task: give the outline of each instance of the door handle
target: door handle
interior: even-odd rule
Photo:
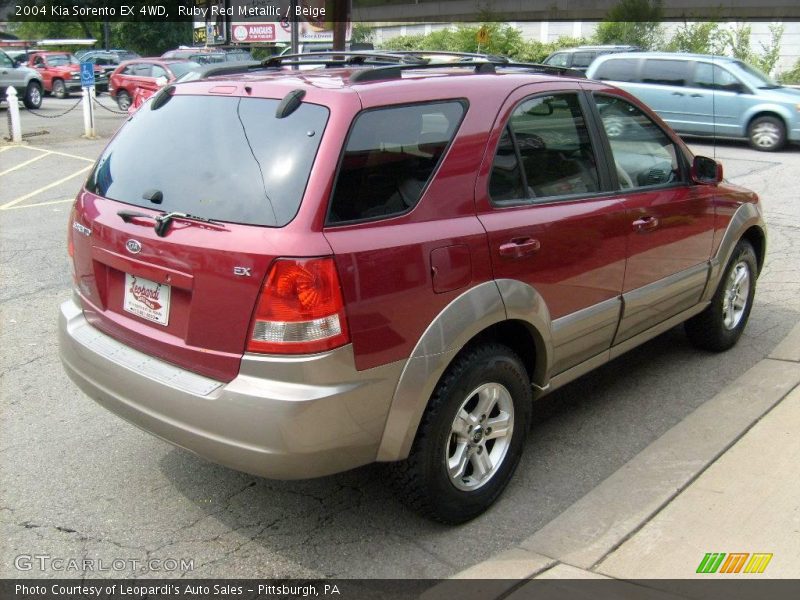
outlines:
[[[700,98],[704,97],[704,95],[699,93],[693,93],[689,95],[694,98]]]
[[[640,219],[633,221],[632,225],[635,231],[640,232],[645,232],[654,230],[658,228],[660,224],[658,218],[651,216],[647,216]]]
[[[684,96],[684,93],[676,91],[672,93],[672,95],[677,96]]]
[[[540,243],[537,239],[529,238],[515,238],[499,246],[499,254],[504,257],[513,258],[521,258],[535,254],[540,248]]]

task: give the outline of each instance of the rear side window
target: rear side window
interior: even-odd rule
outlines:
[[[288,223],[298,211],[329,113],[328,108],[304,102],[292,114],[280,119],[274,117],[279,100],[251,98],[176,95],[156,110],[152,110],[152,102],[145,105],[123,127],[99,159],[86,184],[87,190],[105,197],[134,205],[168,211],[179,211],[220,221],[269,226],[282,226]],[[164,198],[162,204],[154,204],[142,197],[153,190],[160,191]]]
[[[647,59],[642,70],[641,79],[642,83],[678,86],[685,86],[687,77],[687,62],[680,60],[667,60]]]
[[[555,66],[561,67],[565,67],[569,66],[569,54],[565,53],[556,53],[548,58],[545,62],[550,65]]]
[[[577,52],[573,54],[572,67],[575,68],[586,68],[589,66],[596,56],[596,52]]]
[[[394,216],[406,212],[416,205],[451,142],[465,112],[465,104],[460,101],[448,101],[384,108],[364,111],[355,119],[341,160],[328,217],[328,223],[332,224]]]
[[[716,65],[703,62],[696,62],[693,80],[694,86],[703,88],[716,90],[735,91],[741,89],[741,82],[733,75],[726,70]]]
[[[640,59],[619,59],[613,58],[607,60],[600,64],[594,74],[594,79],[627,82],[634,82],[638,81],[637,76]]]
[[[497,205],[544,201],[550,201],[554,198],[588,194],[600,191],[597,164],[582,111],[576,94],[560,94],[532,98],[524,101],[515,109],[501,137],[493,164],[489,185],[489,192],[492,202]]]

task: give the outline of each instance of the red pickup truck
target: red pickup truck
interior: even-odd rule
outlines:
[[[60,51],[44,51],[29,53],[27,66],[35,69],[41,74],[45,92],[50,93],[57,98],[65,98],[72,92],[76,92],[81,89],[80,72],[80,62],[72,53]],[[95,64],[95,88],[97,93],[108,90],[108,78],[101,66]]]

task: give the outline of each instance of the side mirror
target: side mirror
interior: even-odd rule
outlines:
[[[710,158],[702,156],[695,156],[690,171],[692,181],[699,184],[712,185],[719,184],[723,178],[723,170],[722,165]]]

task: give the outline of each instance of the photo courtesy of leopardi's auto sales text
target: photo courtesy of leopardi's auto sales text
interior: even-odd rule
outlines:
[[[800,597],[800,294],[800,202],[800,6],[794,0],[667,2],[660,0],[554,0],[0,0],[0,596],[3,600],[340,598],[344,600],[785,599]]]

